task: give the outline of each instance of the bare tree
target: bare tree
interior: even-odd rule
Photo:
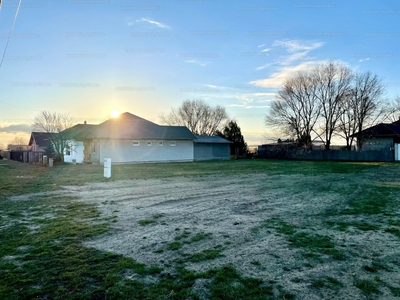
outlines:
[[[27,144],[23,138],[17,136],[17,137],[14,138],[10,144],[8,144],[8,150],[15,149],[13,150],[18,149],[20,151],[22,151],[24,147],[23,146],[27,145]]]
[[[382,113],[380,98],[384,92],[384,87],[379,77],[371,72],[365,72],[363,73],[358,73],[354,76],[352,86],[344,96],[342,102],[340,119],[339,124],[339,135],[346,139],[346,148],[350,150],[354,139],[353,135],[362,131],[367,126],[373,125]],[[360,150],[362,146],[362,140],[357,138],[357,143]]]
[[[71,138],[68,134],[62,132],[74,125],[75,121],[69,114],[62,114],[54,112],[45,111],[41,111],[34,119],[32,125],[35,130],[42,132],[51,133],[49,136],[52,146],[57,154],[59,155],[62,161],[64,161],[64,149],[66,149]]]
[[[12,142],[13,145],[19,145],[17,146],[27,145],[26,141],[22,137],[18,137],[18,136],[14,138]]]
[[[380,119],[384,122],[395,122],[400,120],[400,96],[397,96],[396,98],[386,104],[383,108],[383,112]]]
[[[350,89],[353,76],[351,70],[347,67],[334,62],[331,62],[317,66],[312,72],[314,80],[317,84],[316,93],[316,97],[321,106],[321,113],[322,125],[321,129],[324,135],[325,150],[329,150],[330,148],[332,137],[335,132],[338,128],[338,122],[342,113],[342,103],[346,100],[346,95]]]
[[[320,115],[321,110],[321,106],[316,97],[316,93],[317,85],[315,81],[315,77],[309,72],[303,72],[285,81],[282,87],[278,92],[278,97],[272,104],[269,113],[266,117],[265,122],[267,126],[279,127],[284,130],[284,132],[290,136],[295,136],[300,144],[310,148],[312,140],[311,135],[314,130],[314,127]]]
[[[185,126],[195,134],[198,135],[215,135],[218,130],[222,130],[225,122],[228,120],[228,116],[224,107],[218,105],[213,108],[202,100],[185,100],[178,109],[172,109],[170,113],[166,114],[161,114],[160,117],[161,122],[168,125],[172,125]]]

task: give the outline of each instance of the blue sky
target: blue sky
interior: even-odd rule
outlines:
[[[23,0],[0,72],[0,147],[8,144],[17,136],[28,139],[29,125],[34,116],[42,110],[70,113],[79,122],[98,123],[108,119],[110,110],[128,111],[155,122],[159,121],[160,114],[180,105],[186,99],[203,99],[211,105],[223,104],[231,117],[236,119],[248,144],[258,144],[266,141],[267,129],[264,124],[264,117],[283,79],[300,70],[305,70],[321,62],[332,60],[341,62],[356,70],[373,72],[380,76],[386,85],[386,98],[390,99],[400,95],[399,49],[400,43],[400,2],[396,0],[364,1],[311,1],[307,0],[285,1],[227,1],[217,0],[121,1],[105,0],[27,1]],[[0,56],[4,50],[19,0],[3,0],[0,16]]]

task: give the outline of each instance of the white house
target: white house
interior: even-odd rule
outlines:
[[[63,134],[67,134],[71,139],[64,153],[64,161],[80,163],[84,162],[93,163],[103,163],[105,158],[111,158],[112,163],[162,162],[203,160],[218,159],[229,159],[229,144],[232,143],[220,137],[204,136],[195,136],[186,126],[165,126],[159,125],[127,112],[122,114],[117,118],[108,120],[98,125],[78,124],[62,132]]]
[[[195,148],[203,147],[213,147],[212,139],[205,141],[205,137],[201,137],[202,143],[194,143],[198,139],[186,126],[162,126],[149,121],[127,112],[122,114],[117,118],[108,120],[98,125],[80,124],[73,126],[65,131],[71,138],[71,142],[65,152],[64,161],[71,162],[74,160],[78,163],[84,162],[99,163],[103,163],[105,158],[111,158],[113,163],[159,162],[182,161],[191,161],[195,160]],[[229,159],[229,141],[219,138],[214,140],[216,146],[219,150],[213,151],[209,149],[206,152],[202,151],[201,159]],[[220,149],[223,144],[227,145],[225,151]],[[206,146],[202,142],[207,142]]]
[[[200,136],[196,137],[186,126],[162,126],[127,112],[122,114],[117,118],[108,120],[98,125],[78,124],[64,131],[71,139],[68,146],[65,150],[64,161],[80,163],[84,162],[93,163],[103,163],[105,158],[111,158],[112,163],[162,162],[175,161],[185,161],[219,159],[229,159],[229,144],[232,143],[220,137]]]

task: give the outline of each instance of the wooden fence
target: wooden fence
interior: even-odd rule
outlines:
[[[10,151],[9,153],[11,161],[12,160],[17,161],[25,163],[37,164],[44,165],[48,165],[51,159],[52,158],[49,159],[45,154],[45,153],[37,151]]]

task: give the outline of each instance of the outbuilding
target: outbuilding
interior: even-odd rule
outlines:
[[[196,136],[196,139],[194,141],[194,160],[198,161],[199,160],[226,160],[230,158],[230,146],[231,142],[218,136]]]

